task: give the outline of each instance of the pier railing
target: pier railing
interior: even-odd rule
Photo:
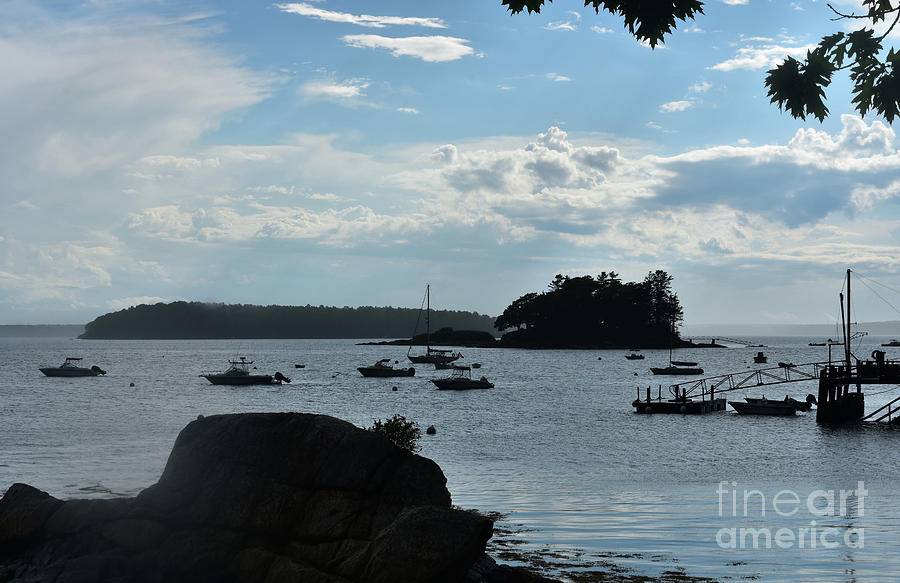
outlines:
[[[688,397],[700,397],[705,399],[709,395],[741,389],[805,381],[818,380],[821,374],[829,365],[833,367],[835,363],[821,362],[813,362],[801,364],[765,368],[713,376],[670,385],[669,390],[672,395],[678,394]]]

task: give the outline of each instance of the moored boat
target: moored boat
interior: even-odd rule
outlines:
[[[230,360],[228,369],[221,373],[210,373],[199,375],[205,378],[211,383],[217,385],[268,385],[286,383],[290,383],[291,379],[278,372],[273,375],[263,374],[251,374],[249,367],[254,362],[246,360],[246,357],[239,357],[239,360]]]
[[[890,341],[886,343],[882,343],[881,346],[888,347],[900,347],[900,340],[892,339]]]
[[[412,349],[412,341],[408,350],[407,357],[412,363],[419,364],[436,364],[441,363],[446,364],[462,358],[462,354],[448,349],[436,349],[431,347],[430,342],[430,285],[426,285],[425,303],[426,341],[426,350],[425,354],[417,355],[410,354]],[[415,330],[413,335],[415,337]]]
[[[729,401],[729,404],[740,414],[780,416],[791,416],[795,415],[797,411],[807,411],[811,409],[816,400],[812,395],[808,395],[805,401],[799,401],[788,396],[783,400],[769,400],[764,397],[760,398],[755,398],[745,397],[745,402],[737,401]]]
[[[645,358],[644,354],[639,354],[635,352],[631,352],[631,353],[625,355],[625,358],[629,360],[640,360]]]
[[[445,390],[489,389],[494,387],[494,384],[490,382],[483,376],[477,380],[471,378],[471,367],[467,366],[454,366],[449,377],[441,379],[432,379],[431,381],[438,389]]]
[[[762,351],[760,351],[753,357],[754,363],[760,364],[763,363],[767,363],[767,358]]]
[[[392,377],[411,377],[415,375],[415,368],[411,367],[402,369],[398,368],[394,368],[391,364],[391,358],[382,359],[370,366],[358,367],[357,370],[365,377],[377,377],[381,378]]]
[[[66,357],[64,362],[58,367],[43,367],[39,369],[44,375],[52,377],[79,377],[105,375],[106,371],[95,365],[89,368],[77,366],[82,359],[81,357]]]
[[[655,375],[696,375],[703,374],[704,372],[703,368],[676,366],[671,365],[666,367],[651,367],[650,370]]]
[[[682,367],[696,367],[698,364],[698,362],[692,361],[680,361],[672,360],[671,365]]]

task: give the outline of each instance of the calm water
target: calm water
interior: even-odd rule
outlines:
[[[405,362],[405,350],[398,347],[361,346],[345,341],[93,341],[66,339],[0,339],[0,492],[14,482],[26,482],[60,497],[130,496],[157,480],[179,429],[199,415],[255,411],[300,411],[330,414],[364,427],[396,413],[438,429],[435,436],[422,436],[422,453],[441,464],[456,505],[504,514],[499,525],[520,549],[548,552],[577,568],[601,559],[649,576],[674,569],[719,580],[754,578],[759,581],[895,581],[900,566],[900,430],[884,426],[844,429],[818,428],[812,415],[784,418],[741,417],[729,412],[699,417],[635,415],[630,404],[639,388],[667,381],[649,374],[649,366],[667,363],[668,351],[645,351],[646,361],[626,361],[623,351],[577,351],[463,350],[466,363],[483,362],[481,372],[497,385],[492,391],[437,392],[427,380],[439,373],[420,366],[415,378],[363,379],[354,368],[389,356]],[[770,363],[824,361],[826,348],[806,346],[809,338],[755,338],[769,347],[675,351],[677,360],[698,360],[710,375],[750,369],[756,350],[765,350]],[[281,371],[294,379],[292,385],[233,388],[212,386],[198,373],[225,369],[226,361],[239,354],[254,359],[261,372]],[[67,356],[81,356],[109,371],[106,377],[75,379],[44,378],[37,367],[58,364]],[[815,383],[798,383],[747,392],[751,396],[797,397],[816,392]],[[900,393],[896,387],[869,387],[867,401],[869,411]],[[869,337],[854,352],[867,355],[885,338]],[[740,528],[757,528],[758,549],[749,535],[741,537]],[[856,489],[862,480],[866,491],[860,496],[839,492]],[[828,493],[834,493],[835,507],[828,509]],[[746,511],[743,506],[745,492],[752,490]]]

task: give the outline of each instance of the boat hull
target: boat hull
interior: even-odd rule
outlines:
[[[655,375],[699,375],[705,373],[702,368],[679,367],[673,366],[660,368],[656,367],[651,367],[651,372]]]
[[[415,364],[443,364],[450,363],[456,360],[458,360],[459,356],[451,356],[437,355],[431,354],[433,355],[421,355],[417,356],[413,355],[408,355],[408,359]]]
[[[51,367],[40,368],[40,371],[45,375],[49,377],[77,377],[98,376],[99,373],[89,368],[83,368],[67,367],[63,368]]]
[[[461,390],[484,389],[494,388],[494,384],[487,381],[467,379],[432,379],[431,382],[440,390]]]
[[[358,367],[357,370],[365,377],[381,378],[396,377],[411,377],[415,375],[415,368],[396,369],[381,367]]]
[[[747,397],[744,402],[736,401],[738,402],[729,401],[729,403],[739,414],[756,415],[785,416],[794,416],[797,411],[808,411],[812,408],[812,403],[792,399],[781,401],[774,401],[763,398],[751,398]]]
[[[759,403],[733,402],[729,400],[729,404],[740,414],[749,415],[790,416],[795,416],[796,410],[792,405],[774,402],[770,402],[765,404]]]
[[[248,375],[244,376],[224,375],[211,375],[201,375],[214,385],[238,385],[242,386],[249,385],[264,385],[281,384],[270,375]]]

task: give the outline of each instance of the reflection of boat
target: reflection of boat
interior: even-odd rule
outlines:
[[[760,352],[757,352],[756,356],[753,357],[754,363],[767,363],[767,358],[762,351],[758,351]]]
[[[371,366],[359,367],[356,369],[365,377],[409,377],[414,376],[415,370],[413,367],[401,369],[394,368],[390,363],[392,359],[388,358],[380,360]]]
[[[729,401],[729,404],[740,414],[784,416],[791,416],[795,415],[796,411],[807,411],[811,409],[816,400],[812,395],[808,395],[805,401],[799,401],[790,397],[786,396],[784,400],[769,400],[764,397],[760,398],[755,398],[745,397],[745,402],[735,401]]]
[[[261,385],[281,384],[282,382],[291,383],[290,378],[286,377],[280,372],[276,372],[275,375],[268,375],[250,374],[249,365],[253,364],[253,361],[247,361],[245,357],[240,357],[240,360],[230,360],[228,369],[222,373],[212,373],[200,375],[205,378],[211,383],[217,385]]]
[[[407,357],[411,362],[419,364],[426,364],[447,363],[452,362],[462,357],[460,353],[455,353],[451,350],[441,349],[435,349],[430,346],[430,285],[426,285],[426,294],[425,298],[426,308],[426,314],[425,318],[426,326],[426,352],[422,355],[411,355],[412,342],[408,350]]]
[[[702,368],[675,366],[671,365],[666,367],[651,367],[650,370],[655,375],[694,375],[703,374],[704,370]]]
[[[494,384],[489,382],[484,376],[477,380],[471,378],[471,367],[467,366],[454,366],[449,377],[441,379],[432,379],[431,381],[438,389],[449,390],[484,389],[493,388]]]
[[[636,360],[643,359],[645,358],[643,354],[638,354],[633,352],[625,355],[625,358],[629,360]]]
[[[39,368],[44,375],[52,377],[76,377],[105,375],[106,371],[95,365],[89,368],[82,367],[78,366],[81,357],[66,357],[64,363],[57,367],[49,367]]]
[[[892,339],[890,341],[886,343],[882,343],[881,346],[888,347],[900,347],[900,340]]]

